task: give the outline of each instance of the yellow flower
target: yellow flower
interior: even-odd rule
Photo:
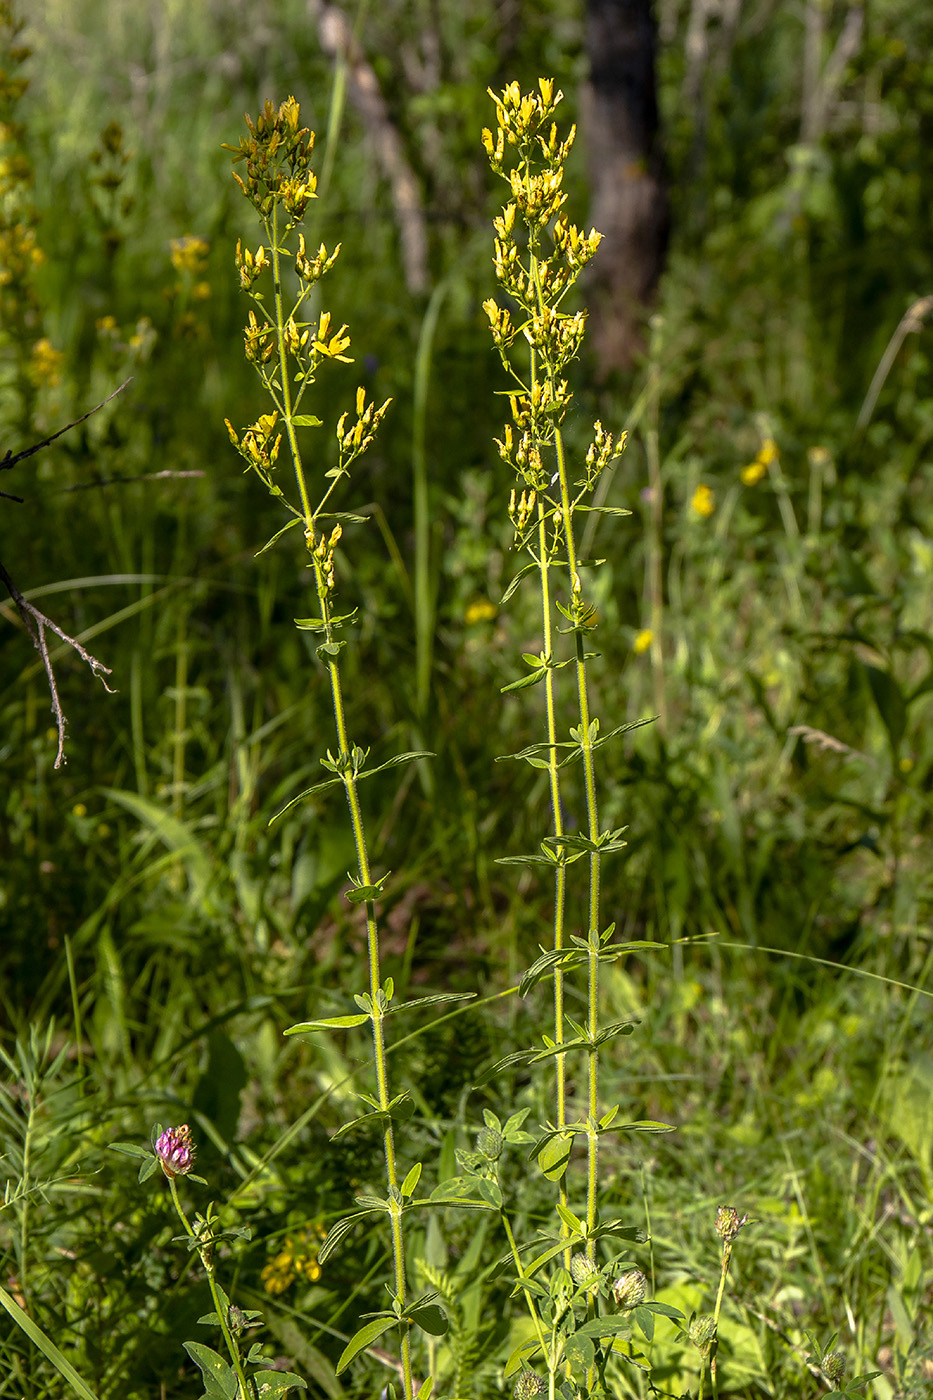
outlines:
[[[757,456],[757,461],[761,463],[763,467],[767,468],[771,463],[777,460],[779,454],[777,446],[775,442],[772,438],[768,437],[763,442]]]
[[[812,469],[822,469],[830,465],[832,458],[830,451],[825,446],[813,446],[808,449],[808,460]]]
[[[30,377],[37,386],[45,385],[52,387],[60,383],[61,377],[60,369],[65,357],[63,353],[55,349],[48,338],[41,338],[33,347],[29,369]]]
[[[741,480],[744,485],[749,486],[754,486],[763,478],[766,472],[766,466],[758,457],[756,460],[744,467],[741,472]]]
[[[491,620],[496,616],[497,610],[491,601],[485,598],[476,598],[468,604],[464,615],[465,621],[468,625]]]
[[[87,812],[86,804],[79,802],[73,806],[72,812],[75,816],[80,818],[86,816]]]
[[[715,497],[711,488],[707,485],[702,483],[696,488],[691,501],[691,510],[701,518],[709,518],[715,510]]]
[[[654,632],[650,629],[641,629],[635,637],[633,644],[633,650],[635,654],[641,654],[647,651],[651,646],[654,639]]]
[[[187,272],[195,275],[203,273],[209,249],[208,241],[199,236],[189,234],[181,238],[171,240],[171,260],[173,268],[179,272]]]

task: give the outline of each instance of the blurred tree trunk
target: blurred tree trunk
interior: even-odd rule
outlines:
[[[643,344],[641,327],[664,266],[669,230],[669,211],[663,155],[660,144],[655,68],[656,28],[650,0],[586,0],[586,44],[591,72],[583,91],[582,114],[592,186],[592,223],[605,236],[591,269],[588,288],[593,344],[603,372],[627,368]]]

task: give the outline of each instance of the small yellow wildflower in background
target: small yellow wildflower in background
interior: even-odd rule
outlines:
[[[200,236],[188,234],[178,239],[171,240],[171,259],[173,268],[180,273],[189,273],[193,276],[203,275],[209,250],[209,242]]]
[[[637,634],[633,643],[633,650],[635,654],[642,654],[650,648],[654,639],[654,632],[650,629],[642,629]]]
[[[261,1278],[266,1291],[273,1296],[284,1293],[298,1277],[303,1277],[310,1282],[315,1282],[321,1277],[322,1269],[318,1261],[317,1250],[324,1237],[324,1231],[319,1225],[286,1238],[282,1249],[270,1259],[262,1271]]]
[[[808,460],[812,469],[822,469],[828,466],[832,460],[832,455],[826,447],[822,446],[814,446],[808,449]]]
[[[61,382],[61,367],[65,357],[63,353],[55,349],[48,338],[41,338],[33,347],[29,368],[30,377],[36,386],[54,387]]]
[[[775,440],[769,437],[764,440],[754,461],[743,468],[741,472],[741,480],[744,485],[749,486],[756,485],[764,476],[769,466],[778,459],[779,454]]]
[[[905,756],[899,760],[899,769],[902,773],[906,774],[911,772],[914,766],[914,759]]]
[[[691,510],[701,518],[709,518],[715,511],[715,494],[707,484],[699,484],[696,489],[691,500]]]
[[[85,803],[78,802],[73,806],[72,811],[73,815],[80,818],[87,815],[87,809]]]
[[[497,609],[491,601],[485,598],[476,598],[468,604],[464,616],[467,626],[480,622],[492,620],[497,615]]]

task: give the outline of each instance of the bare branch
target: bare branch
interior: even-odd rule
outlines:
[[[0,579],[5,585],[16,607],[25,628],[41,657],[50,689],[52,713],[55,719],[58,736],[58,747],[54,766],[56,770],[65,763],[64,750],[66,720],[61,704],[45,634],[46,628],[71,647],[100,679],[107,693],[114,693],[103,677],[112,671],[91,654],[74,638],[68,634],[24,597],[14,583],[4,565],[0,561]]]
[[[64,750],[66,719],[62,708],[46,636],[47,629],[72,648],[102,682],[107,693],[114,693],[104,678],[112,671],[86,650],[83,646],[25,598],[19,590],[4,565],[0,561],[0,580],[6,586],[26,631],[40,655],[47,679],[51,698],[51,707],[57,729],[58,745],[54,768],[58,769],[65,763]],[[9,469],[48,446],[74,427],[85,421],[119,394],[131,381],[131,376],[105,399],[88,412],[45,439],[16,454],[9,450],[0,462],[0,470]],[[23,504],[22,498],[0,491],[0,496]]]
[[[132,375],[104,400],[86,413],[50,436],[15,455],[9,450],[0,462],[0,470],[10,469],[21,461],[33,455],[56,440],[64,434],[88,419],[124,390],[132,380]]]

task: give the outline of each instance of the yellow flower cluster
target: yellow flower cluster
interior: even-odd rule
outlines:
[[[635,637],[632,648],[634,653],[638,655],[645,653],[650,649],[654,639],[654,632],[650,629],[641,629]]]
[[[779,455],[776,443],[772,438],[768,437],[764,439],[754,461],[745,466],[741,472],[741,482],[747,486],[752,486],[761,481],[770,465],[778,460]]]
[[[320,1226],[315,1226],[286,1237],[282,1250],[269,1259],[261,1274],[264,1289],[271,1295],[283,1294],[297,1278],[303,1278],[310,1282],[315,1282],[321,1277],[322,1271],[317,1252],[325,1233]]]
[[[476,598],[467,605],[464,616],[467,625],[472,625],[480,622],[489,621],[496,617],[497,610],[494,604],[487,598]]]
[[[48,338],[41,338],[33,347],[30,359],[29,370],[30,378],[37,387],[45,386],[54,387],[61,382],[61,367],[65,358],[63,353],[55,349]]]
[[[171,240],[171,260],[173,268],[180,273],[187,273],[194,277],[204,276],[210,244],[203,238],[197,235],[188,234],[180,238]]]

